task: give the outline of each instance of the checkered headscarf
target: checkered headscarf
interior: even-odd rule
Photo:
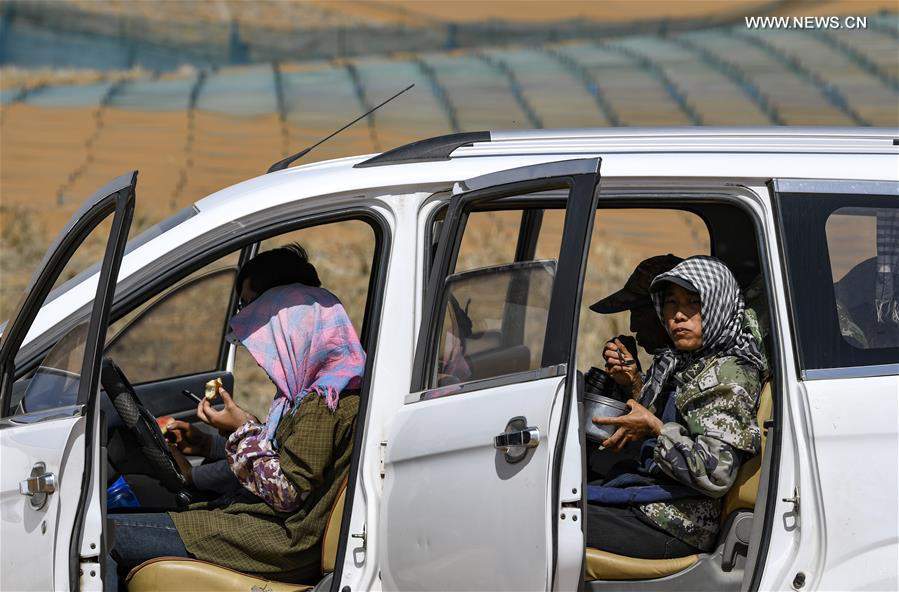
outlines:
[[[738,284],[732,273],[723,262],[711,256],[694,256],[685,260],[669,271],[656,276],[650,287],[652,300],[659,318],[662,319],[663,286],[665,282],[675,283],[691,291],[699,292],[701,303],[702,347],[696,351],[686,352],[668,348],[656,354],[641,395],[645,405],[651,404],[674,373],[701,359],[723,356],[735,356],[755,367],[762,374],[767,373],[767,366],[759,345],[743,322],[745,304]]]

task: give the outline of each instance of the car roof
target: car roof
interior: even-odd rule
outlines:
[[[776,152],[810,153],[833,152],[849,154],[886,153],[899,154],[899,128],[781,127],[701,127],[617,128],[547,130],[511,130],[490,132],[490,142],[459,149],[453,156],[482,155],[499,155],[513,150],[529,152],[548,149],[567,151],[574,149],[586,149],[607,152],[633,151],[682,153],[699,151],[708,152]]]
[[[407,144],[378,155],[363,155],[296,166],[241,182],[197,201],[197,209],[206,214],[223,207],[231,217],[316,195],[361,191],[372,188],[451,183],[500,170],[570,158],[603,157],[602,176],[641,177],[837,178],[899,180],[899,129],[871,128],[772,127],[723,128],[707,127],[678,127],[674,128],[620,128],[471,132],[441,136]]]

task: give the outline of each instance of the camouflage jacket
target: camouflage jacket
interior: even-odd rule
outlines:
[[[702,550],[709,550],[714,546],[719,525],[720,501],[734,483],[742,458],[754,456],[760,449],[760,431],[756,418],[761,382],[757,370],[731,355],[698,362],[675,375],[675,405],[685,424],[670,422],[664,425],[653,452],[654,460],[663,472],[678,482],[694,488],[698,496],[673,501],[644,504],[638,507],[651,521],[676,538]]]

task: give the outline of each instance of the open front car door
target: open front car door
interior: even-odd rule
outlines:
[[[569,160],[507,170],[456,184],[429,283],[425,311],[417,348],[411,393],[388,429],[379,555],[384,590],[522,590],[575,589],[580,579],[584,544],[580,516],[582,480],[576,410],[574,347],[585,256],[596,209],[600,162],[597,158]],[[507,209],[522,216],[518,246],[510,260],[484,267],[458,257],[472,211]],[[543,209],[565,210],[561,243],[537,254],[535,244]]]
[[[0,447],[3,465],[0,474],[0,506],[2,510],[0,590],[27,590],[100,589],[105,550],[103,527],[105,484],[101,480],[99,392],[100,364],[114,289],[133,214],[137,171],[119,177],[102,188],[77,211],[49,249],[0,341]],[[62,322],[69,327],[48,351],[35,352],[28,348],[27,335],[41,325],[40,310],[73,283],[75,292],[84,292],[86,305],[74,318]],[[23,403],[29,390],[47,390],[40,399],[48,403],[39,410],[28,410]],[[100,262],[57,290],[53,289],[91,258]]]

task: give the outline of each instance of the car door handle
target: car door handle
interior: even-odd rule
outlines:
[[[19,484],[19,493],[29,497],[31,506],[36,509],[42,508],[46,503],[48,496],[56,491],[56,478],[55,474],[46,472],[46,465],[42,462],[38,462],[33,465],[30,477]]]
[[[504,432],[494,437],[494,447],[498,450],[502,451],[505,459],[510,464],[522,461],[527,455],[529,449],[538,447],[540,439],[540,433],[538,427],[527,426],[527,420],[523,417],[514,417],[508,423]]]
[[[540,436],[538,427],[528,427],[519,431],[503,433],[494,437],[494,447],[501,450],[505,450],[514,447],[520,447],[533,448],[539,446],[539,438]]]

